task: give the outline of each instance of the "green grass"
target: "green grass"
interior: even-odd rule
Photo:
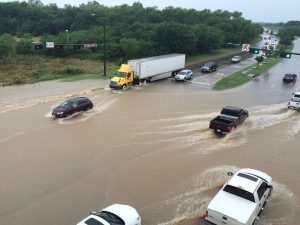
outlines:
[[[64,82],[69,82],[82,80],[91,79],[97,80],[98,79],[106,79],[112,77],[116,71],[116,69],[112,69],[114,70],[108,70],[106,76],[104,76],[103,72],[99,74],[83,74],[71,76],[65,77],[62,79],[60,80]]]
[[[191,64],[195,62],[202,61],[204,61],[209,60],[214,58],[219,57],[230,55],[241,51],[241,49],[239,48],[220,48],[222,49],[214,50],[208,53],[195,56],[191,56],[187,58],[186,62],[188,63],[186,64]]]

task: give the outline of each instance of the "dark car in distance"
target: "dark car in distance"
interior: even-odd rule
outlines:
[[[208,62],[206,63],[205,63],[201,70],[203,72],[209,72],[209,73],[217,70],[218,64],[215,62]]]
[[[84,97],[77,97],[75,98],[69,99],[63,102],[58,106],[53,109],[52,114],[55,118],[65,118],[77,112],[80,112],[89,110],[93,108],[93,103],[88,98]]]
[[[289,74],[285,74],[282,80],[284,81],[282,82],[289,83],[296,81],[297,77],[297,75],[295,74],[287,73]]]

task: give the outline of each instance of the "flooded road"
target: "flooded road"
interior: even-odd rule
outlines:
[[[20,225],[60,225],[75,224],[88,215],[90,211],[100,209],[114,203],[129,204],[138,209],[144,225],[165,224],[179,224],[194,225],[203,223],[202,216],[210,200],[228,178],[226,172],[248,167],[264,171],[272,176],[274,181],[274,190],[259,223],[265,225],[298,225],[300,220],[300,178],[300,150],[300,112],[288,110],[286,104],[292,93],[300,88],[299,79],[295,84],[283,85],[281,80],[284,73],[300,71],[300,57],[294,56],[289,60],[284,60],[272,69],[264,76],[258,78],[241,87],[223,92],[214,92],[201,83],[176,83],[168,79],[140,87],[136,87],[126,92],[113,92],[107,88],[109,81],[85,81],[69,83],[53,82],[15,87],[0,87],[0,180],[0,210],[1,224]],[[248,110],[251,116],[234,132],[223,138],[216,137],[208,128],[209,122],[226,105],[238,106]],[[89,97],[95,104],[94,110],[65,119],[52,120],[51,109],[65,99],[76,95]],[[300,52],[300,40],[296,40],[294,52]]]

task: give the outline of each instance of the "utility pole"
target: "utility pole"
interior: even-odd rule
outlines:
[[[104,49],[104,57],[103,61],[104,65],[104,76],[106,76],[106,69],[107,71],[106,62],[106,24],[104,20],[103,27],[103,37],[104,41],[103,45]]]
[[[68,31],[70,30],[64,30],[66,31],[67,39],[67,45],[69,41],[68,38]]]

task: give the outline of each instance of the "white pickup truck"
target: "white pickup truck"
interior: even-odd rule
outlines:
[[[216,195],[209,204],[205,216],[205,223],[211,225],[253,225],[259,220],[259,216],[263,209],[266,203],[266,199],[270,196],[272,189],[272,178],[265,173],[254,169],[239,169],[231,178]]]
[[[300,107],[300,92],[295,92],[294,94],[293,92],[291,99],[288,103],[288,108],[291,109],[298,109],[299,111]]]

